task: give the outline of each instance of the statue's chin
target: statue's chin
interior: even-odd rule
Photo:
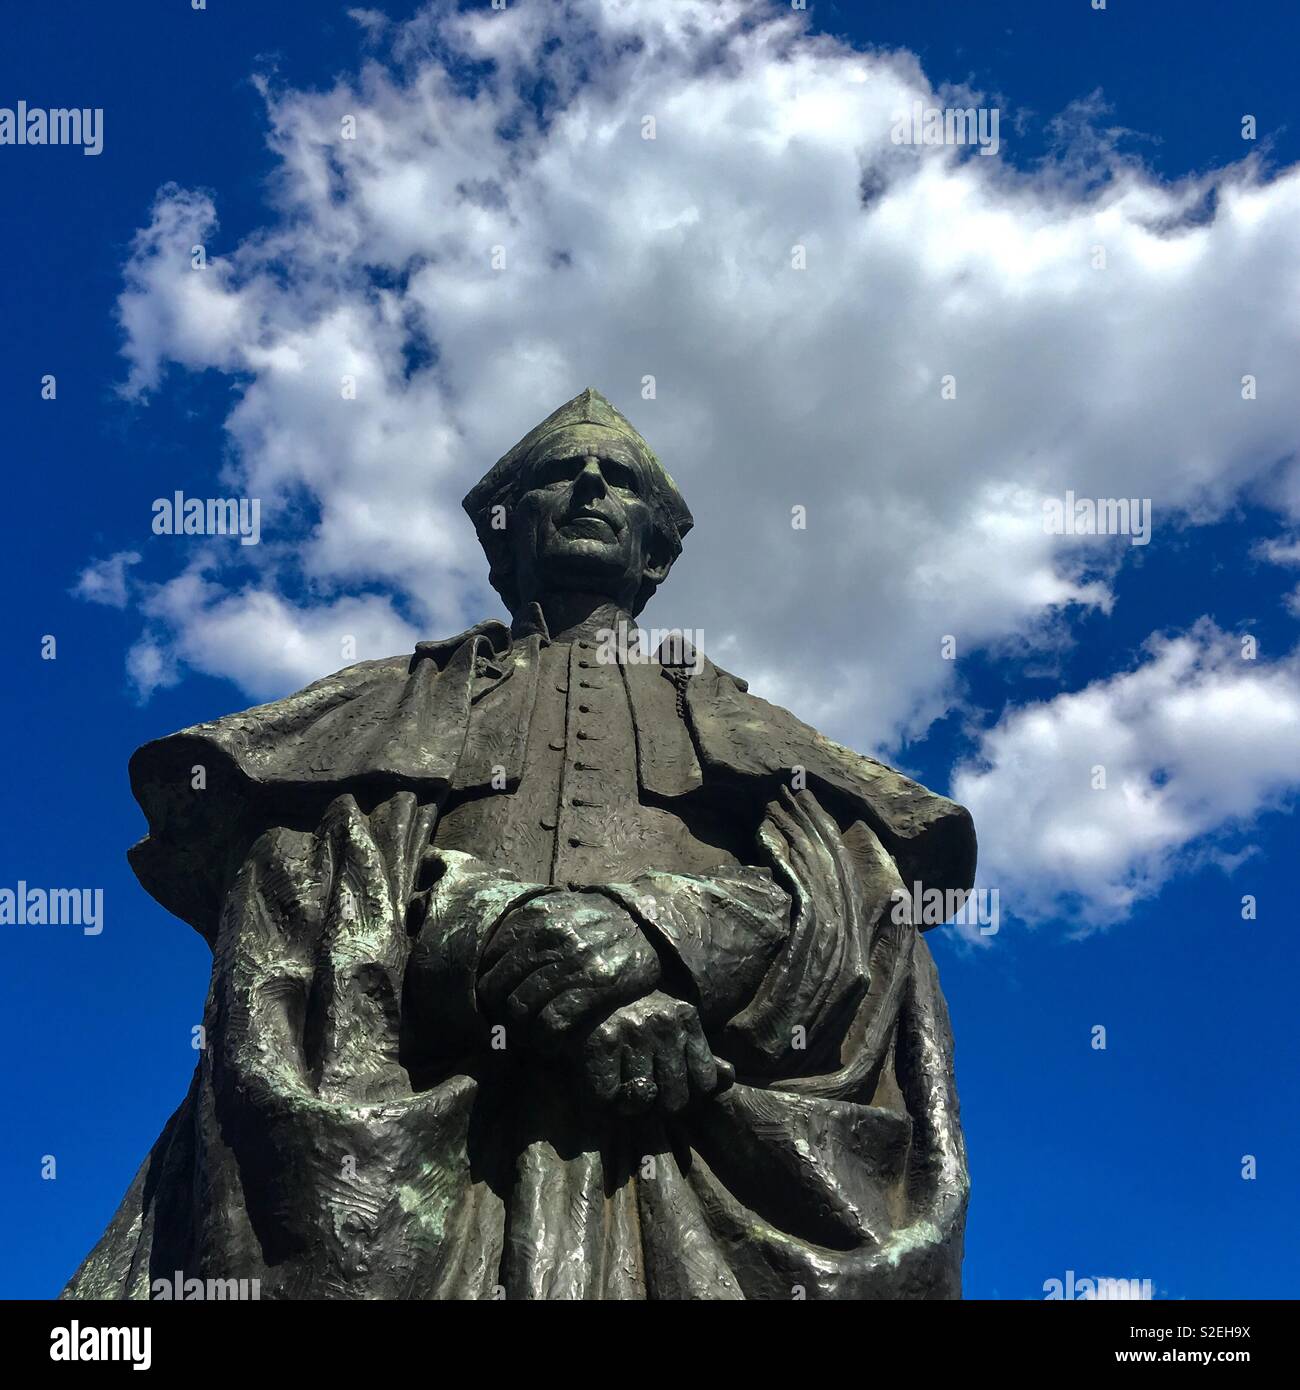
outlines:
[[[543,567],[548,578],[573,573],[587,577],[604,576],[613,581],[623,580],[627,574],[627,559],[621,544],[610,538],[565,535],[556,537],[547,548]]]
[[[578,593],[601,596],[612,602],[620,602],[630,583],[624,566],[565,557],[563,561],[547,565],[542,576],[544,590],[551,593]]]

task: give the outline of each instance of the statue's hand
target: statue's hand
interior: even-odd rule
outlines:
[[[655,1110],[666,1113],[678,1112],[694,1099],[704,1099],[726,1090],[735,1079],[731,1064],[714,1057],[704,1035],[696,1009],[687,1002],[657,991],[618,1009],[592,1030],[579,1048],[579,1084],[592,1100],[633,1116]]]
[[[657,953],[628,912],[599,894],[566,892],[538,897],[511,912],[497,928],[484,954],[478,985],[479,999],[490,1019],[523,1030],[533,1045],[551,1050],[577,1027],[653,990],[661,974]]]

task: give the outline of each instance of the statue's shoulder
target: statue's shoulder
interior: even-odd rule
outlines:
[[[698,671],[688,683],[688,701],[703,766],[731,774],[789,781],[795,777],[839,806],[847,815],[861,814],[894,854],[904,875],[927,880],[932,886],[967,889],[973,881],[977,842],[968,810],[884,763],[830,739],[788,710],[750,692],[747,683],[707,660],[697,660]]]
[[[243,842],[266,826],[291,823],[339,793],[366,786],[434,792],[448,783],[464,740],[463,699],[443,698],[442,673],[468,640],[494,631],[487,624],[405,654],[353,663],[288,695],[154,740],[137,749],[128,764],[132,790],[145,815],[149,832],[128,854],[139,880],[161,903],[213,939],[222,868]]]
[[[441,672],[470,639],[483,638],[499,651],[509,644],[509,629],[498,620],[486,620],[451,637],[419,642],[412,652],[354,663],[316,680],[292,693],[179,731],[141,746],[132,761],[148,765],[156,760],[163,749],[198,740],[233,756],[292,735],[328,716],[338,706],[367,696],[386,695],[403,686],[418,664],[428,661],[431,670]]]
[[[202,747],[240,763],[244,754],[264,744],[290,735],[368,690],[403,679],[411,659],[408,655],[359,662],[323,677],[290,694],[176,731],[140,746],[131,757],[130,768],[133,782],[171,765],[174,760]]]

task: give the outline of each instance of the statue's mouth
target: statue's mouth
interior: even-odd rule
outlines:
[[[617,530],[608,518],[598,513],[590,511],[580,511],[567,518],[560,528],[567,535],[578,538],[597,539],[617,539]]]

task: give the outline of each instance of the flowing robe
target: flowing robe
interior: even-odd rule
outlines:
[[[579,1104],[564,1064],[500,1042],[476,998],[478,963],[493,930],[514,907],[573,881],[510,868],[510,845],[472,854],[439,832],[467,804],[486,825],[529,785],[542,636],[490,622],[404,658],[359,664],[280,701],[146,745],[132,760],[132,781],[151,828],[131,857],[144,886],[209,939],[214,957],[203,1053],[188,1094],[148,1156],[105,1234],[64,1291],[67,1297],[147,1297],[156,1278],[259,1279],[262,1298],[957,1298],[968,1181],[953,1078],[951,1030],[931,955],[900,901],[921,888],[968,889],[976,850],[968,813],[880,764],[830,742],[708,662],[694,674],[655,662],[626,672],[639,799],[658,808],[722,807],[745,850],[712,866],[631,861],[591,844],[578,884],[631,913],[661,955],[664,989],[695,1004],[713,1050],[737,1069],[736,1085],[674,1117],[628,1118]]]

